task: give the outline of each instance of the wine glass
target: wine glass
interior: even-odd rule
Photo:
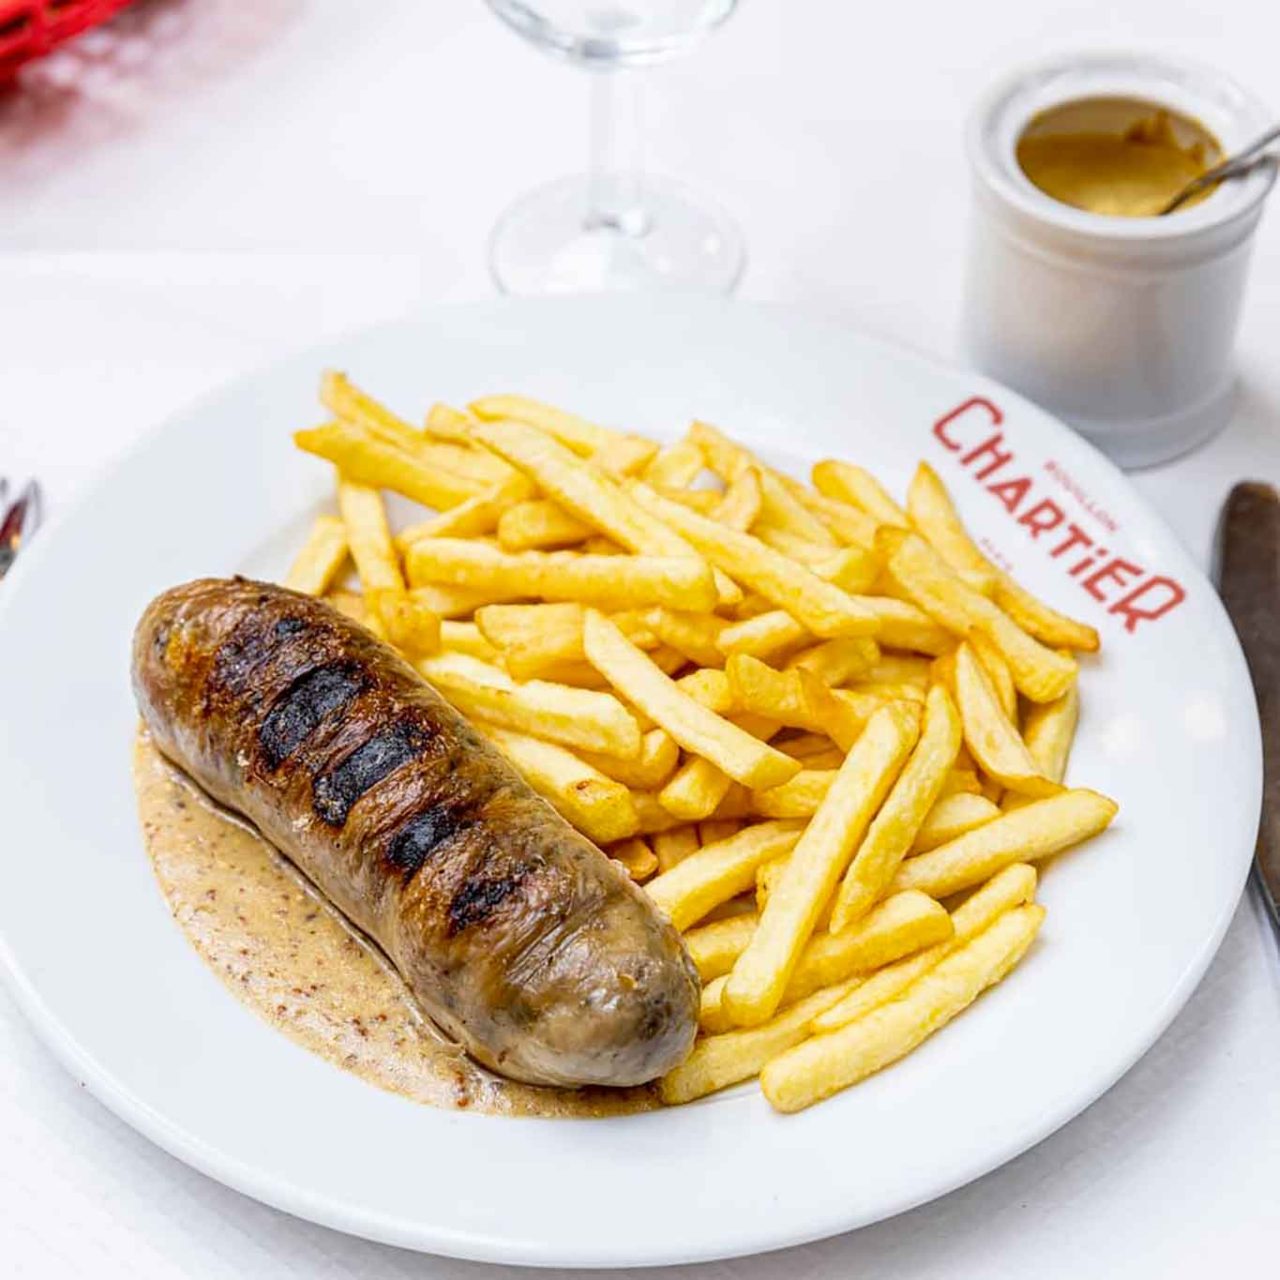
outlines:
[[[486,0],[509,26],[544,50],[591,72],[590,158],[588,174],[553,181],[520,198],[503,214],[490,239],[490,268],[500,289],[511,294],[661,290],[729,293],[738,281],[745,260],[742,238],[734,222],[712,202],[675,181],[642,173],[638,69],[682,54],[730,15],[737,0]]]

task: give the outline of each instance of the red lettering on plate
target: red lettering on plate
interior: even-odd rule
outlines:
[[[1109,613],[1122,618],[1126,631],[1134,632],[1140,622],[1153,621],[1166,615],[1186,598],[1186,592],[1177,582],[1167,577],[1155,576],[1112,606]],[[1153,607],[1138,608],[1139,603],[1155,591],[1157,600]]]
[[[946,429],[964,415],[975,409],[983,410],[989,416],[991,425],[1000,425],[1003,421],[1003,413],[988,399],[981,397],[972,397],[934,423],[933,433],[949,451],[958,452],[963,448],[962,442],[951,437]]]
[[[1150,574],[1141,565],[1108,551],[1084,527],[1068,518],[1068,508],[1038,493],[1035,473],[985,482],[1017,460],[1016,449],[1000,428],[1006,419],[1002,410],[988,398],[974,395],[937,419],[931,432],[956,461],[1000,503],[1032,541],[1039,542],[1093,600],[1109,606],[1106,612],[1120,619],[1126,631],[1135,632],[1139,623],[1152,622],[1167,615],[1187,598],[1184,588],[1172,578]],[[1119,526],[1084,486],[1066,473],[1058,462],[1051,460],[1043,466],[1044,473],[1064,487],[1077,510],[1115,535]],[[1041,534],[1055,534],[1048,542],[1041,542]]]
[[[960,459],[963,465],[969,466],[981,458],[988,457],[992,460],[980,470],[976,471],[975,476],[978,480],[984,480],[1013,459],[1013,451],[1003,451],[999,447],[1004,441],[1003,433],[997,432]]]
[[[996,496],[1011,514],[1016,514],[1017,507],[1030,489],[1031,485],[1031,477],[1022,477],[1015,480],[1004,481],[987,487],[989,492]]]
[[[1107,598],[1101,589],[1102,584],[1110,580],[1123,589],[1144,572],[1140,566],[1116,556],[1083,581],[1082,586],[1094,599],[1105,603]]]
[[[1054,529],[1065,520],[1065,513],[1056,503],[1049,499],[1042,499],[1019,519],[1018,524],[1028,529],[1032,538],[1038,538],[1040,534]]]

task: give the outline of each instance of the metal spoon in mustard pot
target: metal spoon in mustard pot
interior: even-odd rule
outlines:
[[[1277,156],[1268,153],[1268,148],[1280,140],[1280,125],[1269,130],[1247,147],[1190,181],[1160,210],[1159,217],[1170,214],[1196,195],[1222,181],[1244,176],[1260,165],[1276,163]]]

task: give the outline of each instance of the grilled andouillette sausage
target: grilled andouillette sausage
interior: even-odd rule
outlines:
[[[681,940],[623,872],[536,796],[511,765],[390,648],[322,602],[270,585],[236,579],[197,581],[165,592],[146,609],[134,639],[133,680],[139,707],[157,747],[223,804],[248,818],[390,957],[426,1013],[480,1062],[514,1079],[547,1085],[635,1085],[655,1078],[680,1062],[692,1045],[698,1010],[698,980]]]

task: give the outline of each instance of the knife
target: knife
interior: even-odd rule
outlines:
[[[1223,508],[1216,543],[1216,577],[1222,599],[1236,629],[1251,673],[1260,716],[1264,772],[1261,820],[1255,858],[1255,875],[1276,927],[1280,929],[1280,659],[1280,493],[1271,485],[1257,482],[1241,482],[1233,488]]]

